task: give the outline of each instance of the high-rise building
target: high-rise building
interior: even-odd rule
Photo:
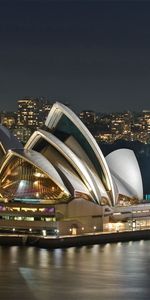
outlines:
[[[18,125],[26,126],[30,126],[35,127],[38,125],[38,104],[36,99],[32,99],[32,98],[30,99],[24,99],[18,100]]]
[[[29,97],[24,99],[18,100],[18,116],[17,120],[18,126],[24,126],[29,127],[35,129],[44,125],[45,121],[46,118],[51,108],[51,104],[46,97],[36,97],[38,98],[33,97]]]

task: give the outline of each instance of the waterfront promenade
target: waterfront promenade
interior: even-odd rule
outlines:
[[[149,240],[150,238],[150,229],[145,229],[147,230],[129,231],[121,232],[103,233],[89,234],[85,235],[67,236],[59,236],[61,237],[53,236],[46,236],[48,237],[30,235],[2,234],[0,236],[0,245],[4,245],[8,246],[12,245],[25,246],[33,246],[37,247],[53,249],[57,248],[76,247],[88,245],[101,244],[119,242],[135,241],[142,240]]]

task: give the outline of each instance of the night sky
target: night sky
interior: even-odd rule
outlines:
[[[0,100],[1,106],[0,110],[16,110],[16,100],[25,96],[48,96],[70,103],[75,110],[90,109],[101,112],[113,111],[150,109],[150,1],[131,1],[115,0],[106,1],[82,0],[78,1],[50,0],[10,0],[0,1]]]

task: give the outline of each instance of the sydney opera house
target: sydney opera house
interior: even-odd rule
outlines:
[[[138,163],[133,151],[126,149],[122,149],[115,151],[104,157],[99,146],[89,131],[77,116],[69,108],[64,105],[56,102],[52,107],[46,121],[44,129],[40,129],[34,132],[24,147],[6,128],[0,125],[0,230],[23,232],[29,231],[34,233],[43,232],[43,234],[55,232],[62,234],[66,234],[97,231],[102,231],[104,226],[108,222],[114,207],[121,203],[140,202],[143,198],[143,188],[141,175]]]

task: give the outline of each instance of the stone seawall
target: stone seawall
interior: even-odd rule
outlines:
[[[0,245],[11,246],[11,245],[26,246],[31,246],[43,248],[53,249],[57,248],[76,247],[89,245],[100,244],[111,243],[116,242],[120,242],[135,241],[143,239],[144,240],[150,240],[150,230],[144,230],[140,231],[127,232],[109,233],[98,234],[88,235],[79,236],[67,237],[58,237],[54,238],[48,237],[45,238],[40,236],[22,235],[23,236],[8,235],[10,236],[5,235],[1,235],[0,238]]]

